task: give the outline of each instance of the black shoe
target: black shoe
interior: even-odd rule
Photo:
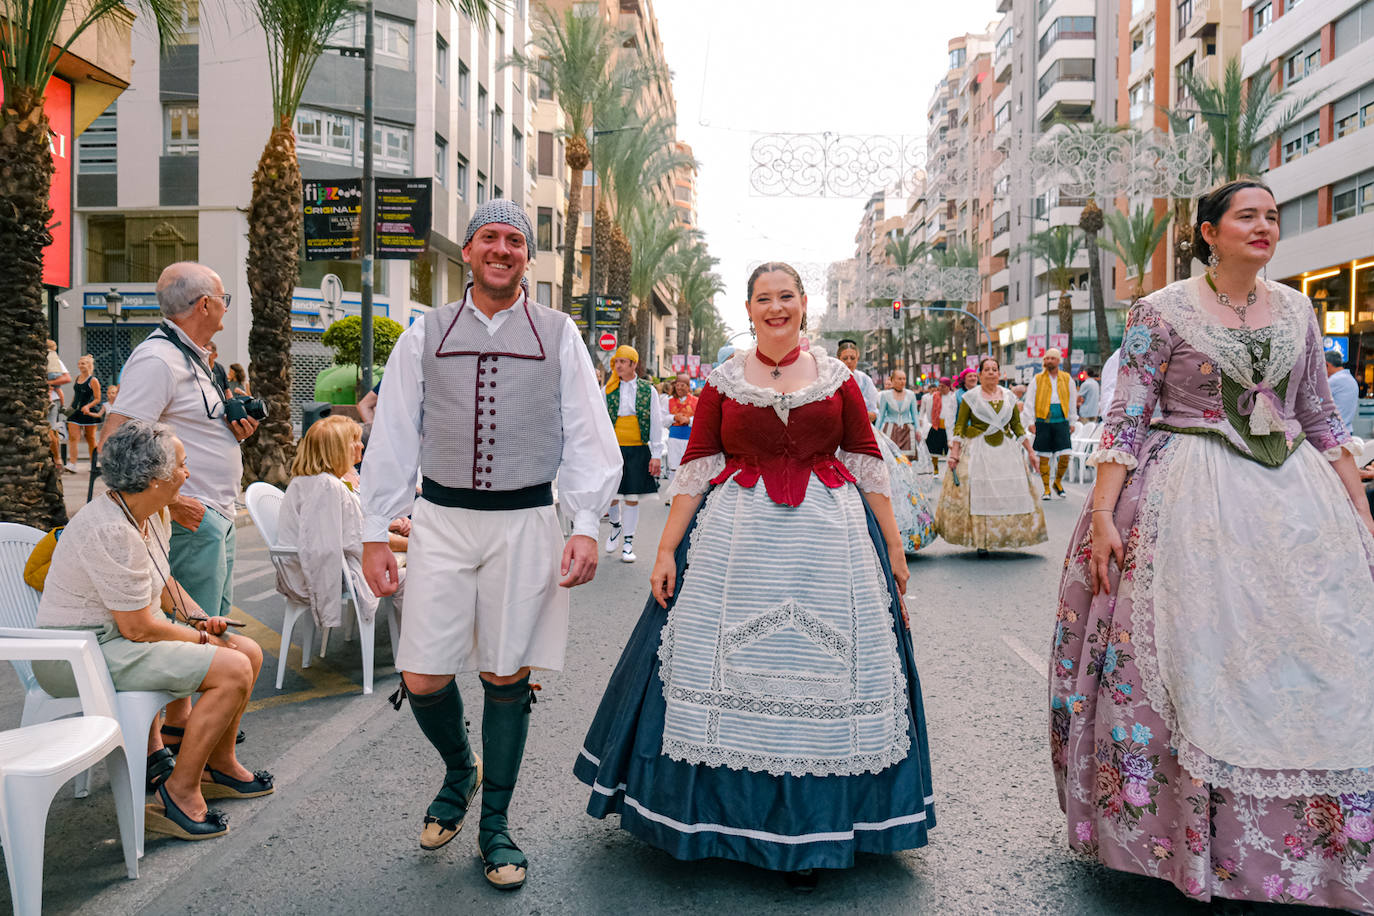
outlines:
[[[217,809],[209,807],[204,820],[194,820],[184,813],[171,799],[164,784],[156,790],[161,804],[151,803],[145,806],[145,826],[148,831],[185,840],[203,840],[225,835],[229,832],[227,816]]]
[[[989,551],[985,548],[977,548],[977,556],[980,558],[985,558],[989,556]]]
[[[255,771],[253,780],[247,781],[238,780],[207,766],[206,770],[211,778],[211,782],[201,782],[202,795],[207,799],[216,798],[253,798],[272,794],[274,790],[272,774],[264,770]]]
[[[808,894],[812,892],[817,888],[819,880],[819,874],[813,867],[801,870],[785,872],[783,876],[787,885],[797,893]]]
[[[146,790],[148,794],[155,793],[171,774],[175,765],[175,757],[171,751],[164,747],[148,755],[146,765]]]

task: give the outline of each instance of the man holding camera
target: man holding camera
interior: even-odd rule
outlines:
[[[254,433],[258,424],[242,400],[230,402],[215,382],[207,358],[213,335],[220,330],[231,299],[217,273],[195,262],[178,262],[164,269],[156,288],[164,322],[133,350],[122,371],[119,401],[104,423],[101,444],[127,419],[167,423],[183,443],[190,475],[170,509],[172,524],[170,559],[172,575],[207,615],[230,615],[235,544],[235,503],[243,471],[239,444]]]

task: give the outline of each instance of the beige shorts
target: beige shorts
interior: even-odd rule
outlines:
[[[524,667],[561,670],[564,662],[569,620],[569,590],[557,586],[564,540],[554,506],[515,510],[487,511],[442,507],[421,499],[415,503],[407,557],[405,609],[395,666],[401,671],[444,676],[473,670],[508,677]]]

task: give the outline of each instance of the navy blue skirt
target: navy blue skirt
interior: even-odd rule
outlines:
[[[904,760],[878,773],[847,776],[774,776],[765,772],[691,764],[671,759],[661,753],[665,710],[658,652],[668,612],[650,597],[612,675],[573,769],[576,776],[593,790],[586,810],[596,818],[619,813],[623,829],[679,859],[726,858],[773,870],[851,867],[856,853],[887,853],[924,846],[935,823],[930,767],[921,695],[909,631],[903,623],[884,541],[875,518],[865,502],[868,530],[892,592],[891,615],[908,687],[911,751]],[[676,552],[678,595],[685,575],[685,558],[695,518]]]

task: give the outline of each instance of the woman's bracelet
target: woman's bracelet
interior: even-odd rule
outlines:
[[[1093,508],[1090,513],[1106,512],[1110,512],[1114,513],[1115,509],[1113,508]]]
[[[198,630],[199,636],[199,645],[206,645],[208,642],[208,637],[207,633],[203,630]]]

